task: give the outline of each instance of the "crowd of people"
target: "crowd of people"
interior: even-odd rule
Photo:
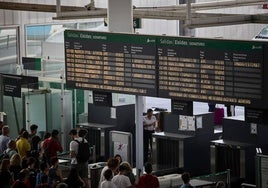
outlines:
[[[0,131],[0,183],[2,188],[62,188],[66,187],[71,188],[89,188],[88,177],[88,161],[78,157],[80,143],[87,143],[85,137],[88,132],[84,129],[80,129],[79,131],[75,129],[70,130],[69,134],[72,139],[70,143],[70,155],[71,167],[67,177],[63,177],[61,170],[59,167],[59,161],[57,153],[64,151],[58,139],[59,131],[53,129],[51,133],[45,133],[42,139],[37,135],[38,126],[34,124],[30,126],[30,132],[23,128],[16,139],[11,139],[9,135],[10,130],[8,126],[0,122]],[[152,188],[156,188],[160,186],[157,178],[150,174],[152,169],[151,167],[144,167],[148,177],[140,177],[141,181],[137,181],[132,171],[131,165],[127,162],[122,160],[121,155],[117,155],[107,160],[107,166],[104,167],[101,173],[99,184],[99,188],[118,188],[137,187],[141,188],[145,186],[147,179],[151,181],[154,180],[155,184],[151,184]],[[149,166],[152,165],[148,163]]]
[[[46,133],[42,140],[37,134],[38,126],[34,124],[30,126],[30,133],[24,127],[20,131],[17,138],[13,139],[9,137],[10,130],[9,126],[4,124],[3,122],[0,122],[0,188],[48,188],[61,187],[65,184],[68,188],[68,182],[73,182],[74,174],[78,175],[78,171],[70,171],[71,175],[64,179],[62,175],[61,171],[58,167],[59,161],[57,154],[59,152],[64,151],[58,139],[59,131],[53,129],[51,133]],[[80,186],[72,186],[76,188]]]
[[[70,130],[69,134],[72,139],[70,143],[70,160],[71,166],[67,176],[63,177],[59,164],[58,152],[64,151],[58,139],[59,131],[53,129],[51,133],[45,133],[42,139],[37,135],[38,125],[30,125],[30,133],[24,128],[19,132],[19,136],[15,139],[11,139],[9,135],[10,129],[0,121],[0,186],[2,188],[89,188],[88,175],[88,155],[84,148],[80,148],[84,144],[86,148],[89,148],[86,138],[87,132],[85,129],[79,129],[79,131],[75,129]],[[139,177],[135,177],[132,170],[132,166],[127,162],[122,160],[121,155],[116,155],[113,157],[109,158],[105,166],[101,172],[98,184],[98,188],[151,188],[159,188],[160,186],[157,176],[152,175],[152,164],[148,162],[144,164],[145,174]],[[184,183],[181,188],[191,188],[189,173],[182,174],[182,179]],[[80,155],[82,154],[87,155],[84,159]]]
[[[145,170],[146,174],[136,179],[132,171],[132,167],[131,166],[128,162],[124,161],[121,160],[123,159],[119,156],[121,155],[115,155],[117,156],[108,159],[107,164],[102,170],[101,173],[99,183],[99,188],[135,188],[133,187],[140,188],[158,188],[160,187],[159,182],[157,177],[151,174],[152,172],[152,164],[150,163],[146,163],[145,166]]]

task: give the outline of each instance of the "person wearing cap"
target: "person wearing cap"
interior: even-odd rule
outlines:
[[[59,141],[58,137],[59,131],[57,130],[52,130],[51,137],[47,138],[44,142],[43,144],[44,152],[44,160],[48,162],[50,162],[50,159],[53,157],[57,157],[57,152],[62,152],[63,150],[63,149]]]

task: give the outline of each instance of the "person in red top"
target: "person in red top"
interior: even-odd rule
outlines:
[[[57,152],[62,152],[63,150],[63,149],[58,139],[58,137],[59,131],[57,130],[53,130],[51,134],[51,137],[47,138],[44,142],[43,144],[44,152],[44,158],[43,160],[49,163],[51,158],[53,157],[57,157]]]
[[[145,166],[145,170],[146,174],[140,177],[138,182],[136,186],[136,188],[158,188],[160,187],[159,182],[157,177],[151,174],[152,172],[152,164],[150,163],[146,163]]]

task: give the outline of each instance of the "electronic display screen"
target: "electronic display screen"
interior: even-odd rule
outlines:
[[[268,104],[268,92],[266,86],[268,82],[268,68],[265,62],[268,62],[268,49],[267,42],[251,41],[212,39],[144,35],[70,30],[65,30],[65,42],[66,80],[67,87],[77,88],[101,91],[167,98],[188,101],[198,101],[247,106],[257,108],[267,108]]]

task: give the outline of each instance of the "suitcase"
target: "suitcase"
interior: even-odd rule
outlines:
[[[217,125],[221,125],[223,120],[224,114],[224,108],[215,108],[214,115],[214,124]]]

